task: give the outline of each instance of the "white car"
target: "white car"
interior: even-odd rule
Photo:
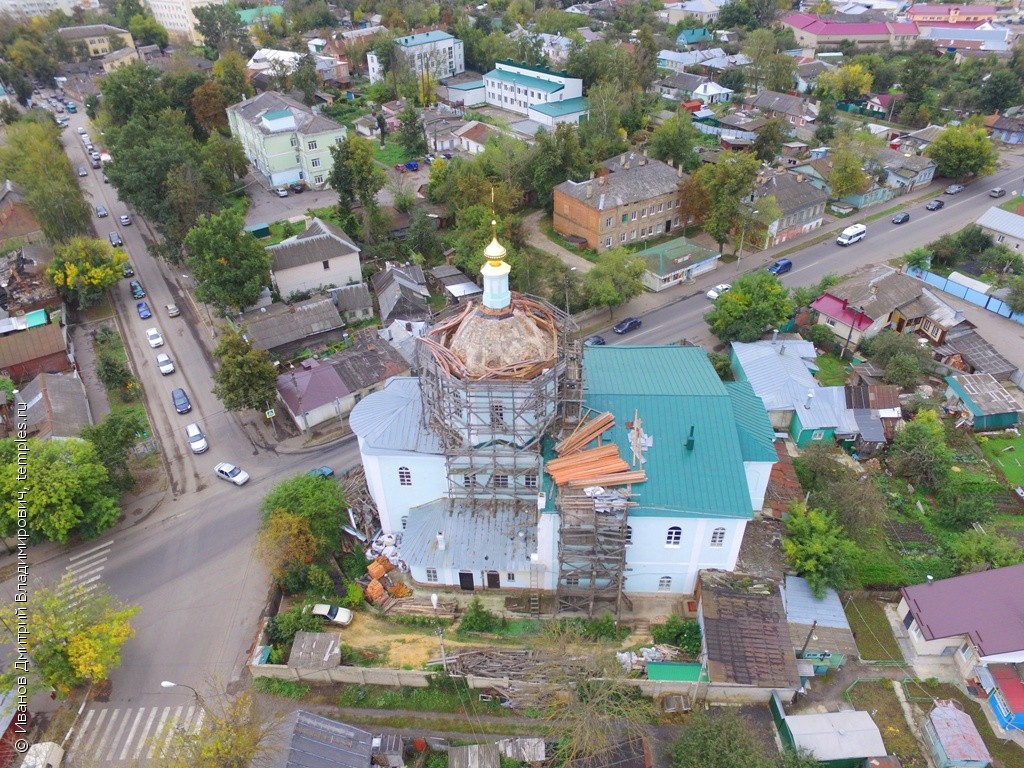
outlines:
[[[352,611],[343,607],[326,604],[315,604],[312,609],[312,614],[324,618],[327,622],[343,626],[347,626],[351,624],[353,619],[353,615]]]
[[[186,435],[191,451],[196,454],[201,454],[208,450],[208,443],[204,434],[197,423],[190,423],[185,428]]]
[[[281,198],[288,197],[289,194],[287,188],[281,187],[274,190],[276,195]]]
[[[157,328],[151,328],[146,330],[146,337],[151,348],[157,348],[163,346],[164,342],[162,336]]]
[[[156,361],[158,368],[162,375],[168,375],[175,372],[175,367],[173,362],[169,356],[165,353],[161,353],[156,356]]]
[[[121,225],[125,226],[129,226],[132,224],[132,220],[128,214],[123,214],[118,217]]]
[[[244,485],[249,479],[249,475],[245,471],[238,467],[229,463],[221,462],[215,468],[215,474],[222,479],[229,481],[238,486]]]
[[[731,284],[723,283],[715,286],[706,293],[707,300],[715,301],[722,295],[731,289]]]

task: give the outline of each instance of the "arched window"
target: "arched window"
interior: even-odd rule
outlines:
[[[726,533],[726,529],[723,527],[718,527],[713,530],[711,537],[710,546],[713,547],[723,547]]]
[[[411,477],[411,470],[407,467],[399,467],[398,473],[400,485],[405,486],[411,486],[412,482]]]
[[[659,579],[658,588],[658,592],[666,592],[671,591],[672,577],[670,576],[664,576]]]
[[[408,518],[408,516],[402,516],[401,519],[401,524],[402,530],[406,530],[407,526]]]
[[[627,525],[625,532],[625,543],[627,546],[633,544],[633,531],[632,527]]]
[[[666,537],[666,546],[673,547],[677,547],[681,545],[682,532],[680,527],[676,526],[673,526],[668,529]]]

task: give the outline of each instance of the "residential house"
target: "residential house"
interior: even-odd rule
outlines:
[[[976,331],[965,324],[964,328],[957,327],[948,332],[943,343],[934,347],[934,357],[947,366],[966,373],[989,373],[998,381],[1009,381],[1018,367],[1001,355],[998,350]]]
[[[684,101],[690,99],[697,87],[709,81],[709,77],[683,72],[673,72],[662,77],[655,79],[651,84],[651,90],[660,94],[664,97],[673,101]]]
[[[415,74],[418,79],[425,74],[436,81],[465,71],[464,42],[444,31],[435,30],[396,38],[395,46],[406,70]],[[384,77],[386,63],[379,60],[375,52],[371,50],[367,55],[367,62],[370,84],[381,81]]]
[[[830,443],[836,440],[854,439],[857,434],[857,425],[851,413],[847,411],[844,386],[820,387],[814,376],[816,353],[813,344],[800,340],[776,340],[748,343],[734,342],[731,346],[731,364],[738,381],[748,382],[762,402],[776,433],[786,432],[800,448],[812,443]]]
[[[890,119],[898,102],[903,99],[904,94],[899,93],[895,94],[887,93],[882,94],[875,94],[869,97],[865,106],[865,111],[886,119]]]
[[[40,373],[15,394],[15,408],[25,407],[18,413],[25,416],[27,424],[27,435],[42,440],[59,440],[79,438],[83,428],[94,423],[82,379],[75,372],[68,374],[58,374]]]
[[[993,22],[997,20],[998,8],[994,5],[972,4],[938,4],[914,3],[907,8],[906,15],[909,20],[922,25],[931,22],[955,24]]]
[[[810,93],[816,86],[818,77],[825,72],[835,69],[835,66],[819,59],[815,59],[811,58],[798,61],[796,69],[795,84],[796,90],[800,93]]]
[[[744,109],[756,109],[769,117],[780,117],[794,127],[801,127],[815,120],[816,116],[805,98],[768,90],[762,90],[755,95],[746,97],[744,101]]]
[[[241,142],[246,158],[271,187],[303,182],[314,188],[324,188],[333,163],[330,147],[344,140],[347,131],[344,126],[316,113],[301,103],[279,93],[268,91],[227,108],[228,120],[232,135]]]
[[[810,159],[788,165],[788,170],[792,173],[803,174],[811,184],[823,189],[831,195],[831,185],[830,181],[833,165],[832,157],[826,154],[816,157],[813,150]],[[851,193],[840,198],[839,202],[854,208],[863,208],[893,199],[896,195],[896,190],[878,183],[872,175],[867,189],[859,193]]]
[[[622,244],[664,235],[681,226],[679,210],[681,204],[679,188],[682,172],[666,164],[631,151],[604,162],[597,178],[582,182],[566,181],[555,187],[553,223],[556,232],[585,241],[587,247],[600,252]]]
[[[978,731],[970,714],[964,711],[961,703],[951,700],[937,700],[923,724],[922,733],[933,764],[938,768],[988,768],[993,762],[984,740]]]
[[[1010,617],[1024,616],[1024,591],[1018,588],[1024,581],[1024,564],[956,576],[902,588],[897,613],[907,631],[911,650],[915,656],[952,658],[958,673],[966,680],[976,681],[979,688],[984,690],[988,705],[1002,728],[1024,728],[1024,681],[1019,670],[1024,660],[1024,625]]]
[[[958,424],[963,423],[978,431],[998,430],[1012,427],[1020,421],[1020,411],[1024,409],[1024,403],[1019,401],[998,381],[989,373],[977,373],[973,374],[961,373],[945,377],[947,388],[945,394],[945,409],[957,415],[959,419]]]
[[[1001,116],[991,125],[990,135],[993,140],[1004,143],[1017,145],[1024,143],[1024,114],[1011,116]]]
[[[256,51],[245,66],[251,80],[265,74],[267,80],[271,82],[279,76],[293,74],[305,58],[304,54],[291,51],[264,48]],[[305,54],[312,56],[317,76],[320,81],[332,84],[347,83],[349,79],[347,60],[316,54]]]
[[[541,66],[530,66],[509,61],[496,61],[494,69],[484,75],[484,80],[487,104],[509,111],[528,116],[537,108],[562,102],[585,106],[585,102],[577,101],[583,98],[583,84],[580,78],[569,77],[565,70],[557,71]]]
[[[886,757],[887,753],[880,730],[868,712],[851,710],[797,715],[787,715],[778,696],[773,694],[770,707],[783,748],[796,752],[806,752],[813,756],[820,765],[830,768],[861,768],[874,765],[870,758]]]
[[[69,346],[66,328],[57,323],[47,322],[44,310],[39,310],[43,317],[32,316],[0,320],[0,375],[6,376],[17,382],[27,381],[41,373],[61,373],[72,368],[73,347]],[[40,323],[36,325],[29,325],[34,322]]]
[[[724,87],[713,81],[710,80],[697,86],[692,93],[692,97],[702,102],[706,105],[731,101],[735,92],[731,89]]]
[[[0,765],[12,765],[15,759],[24,760],[23,735],[30,732],[30,726],[32,722],[32,716],[27,706],[19,706],[19,692],[17,687],[13,685],[0,695]]]
[[[71,27],[62,27],[57,30],[58,35],[66,42],[73,52],[80,46],[84,46],[91,58],[100,58],[114,51],[127,47],[134,49],[135,43],[130,32],[107,24],[96,24]]]
[[[794,649],[790,638],[778,584],[771,579],[715,570],[701,570],[695,596],[698,602],[697,620],[702,632],[701,658],[705,658],[709,683],[717,688],[746,689],[746,697],[769,701],[774,694],[792,699],[801,686]]]
[[[676,41],[676,46],[687,48],[696,45],[709,42],[713,39],[710,31],[708,27],[696,27],[683,29],[677,36]]]
[[[785,611],[791,648],[801,649],[797,659],[798,668],[803,666],[802,661],[822,660],[823,655],[831,654],[846,660],[859,657],[856,641],[838,593],[833,588],[827,588],[822,597],[815,597],[806,579],[788,573],[779,587]]]
[[[712,57],[706,58],[700,64],[704,72],[714,77],[720,76],[723,72],[752,65],[752,61],[747,55],[740,53],[735,54],[724,54]]]
[[[574,43],[573,39],[557,34],[540,33],[534,36],[539,42],[541,47],[541,51],[553,67],[563,66],[567,60],[572,47]]]
[[[476,283],[455,266],[444,264],[431,269],[429,274],[432,281],[439,291],[443,291],[450,303],[457,304],[477,299],[483,294],[483,289]]]
[[[762,247],[766,248],[778,245],[815,229],[821,226],[828,197],[828,193],[809,182],[804,175],[780,171],[758,177],[753,193],[746,200],[752,211],[757,211],[759,199],[772,196],[780,212],[779,217],[767,225]],[[750,232],[750,238],[754,237],[756,233]]]
[[[356,323],[373,317],[373,300],[367,285],[362,283],[331,289],[332,298],[340,315],[346,323]]]
[[[267,5],[262,5],[252,8],[238,8],[236,12],[243,24],[247,27],[252,27],[257,24],[264,25],[270,22],[273,16],[278,16],[283,17],[285,13],[284,7],[280,5],[269,4]]]
[[[1011,51],[1016,36],[1010,29],[999,27],[972,29],[940,27],[929,27],[922,25],[919,40],[928,42],[934,45],[936,49],[943,53],[955,50],[970,50],[1003,53]]]
[[[885,174],[884,184],[898,194],[905,194],[932,183],[938,164],[931,158],[903,151],[902,144],[900,150],[885,148],[874,149],[865,159],[867,167],[872,170],[876,169],[883,170]]]
[[[909,151],[920,155],[928,145],[939,135],[945,130],[946,127],[932,124],[921,129],[909,133],[896,140],[899,151],[904,152]]]
[[[900,333],[918,334],[933,344],[942,345],[953,328],[968,329],[973,328],[962,312],[947,305],[924,283],[885,265],[880,265],[861,272],[830,288],[810,305],[817,314],[817,323],[829,327],[846,348],[856,349],[863,338],[875,335],[883,330],[890,329]]]
[[[976,220],[977,225],[997,243],[1020,253],[1024,242],[1024,216],[996,207],[992,207]]]
[[[335,768],[372,768],[372,734],[349,725],[302,710],[296,710],[286,716],[277,732],[283,736],[282,744],[276,749],[268,750],[268,767],[273,768],[306,768],[329,765]]]
[[[141,57],[136,49],[132,47],[126,47],[109,53],[102,57],[101,62],[104,74],[109,74],[124,66],[128,65],[135,62],[141,61]]]
[[[288,304],[280,302],[244,314],[237,322],[246,338],[254,348],[268,351],[277,358],[287,359],[304,349],[318,349],[342,340],[344,323],[330,296],[318,296],[307,300]]]
[[[371,277],[371,284],[378,301],[378,313],[383,326],[388,326],[393,320],[412,321],[428,320],[432,314],[428,303],[429,295],[426,278],[422,267],[410,264],[398,265],[388,263],[384,269]]]
[[[294,294],[361,284],[362,277],[359,256],[361,250],[343,230],[331,223],[314,217],[304,231],[267,248],[272,257],[271,275],[280,295],[286,298]]]
[[[458,149],[471,154],[477,154],[482,153],[491,137],[502,134],[498,129],[485,123],[473,120],[467,123],[453,132],[458,139]]]
[[[897,430],[902,424],[902,408],[899,398],[899,387],[893,385],[871,384],[845,385],[846,407],[852,414],[857,425],[858,433],[856,440],[851,447],[860,459],[872,457],[894,439]]]
[[[667,3],[659,14],[669,25],[674,25],[685,19],[695,19],[704,24],[716,21],[724,3],[713,0],[686,0],[683,2]]]
[[[646,289],[657,292],[697,277],[717,268],[721,257],[718,252],[703,247],[683,237],[679,237],[636,252],[636,256],[645,261],[646,269],[641,279]]]
[[[890,46],[899,50],[913,45],[919,34],[919,27],[912,21],[865,21],[857,16],[823,16],[807,13],[794,13],[781,19],[780,24],[793,30],[798,46],[815,49],[836,46],[849,41],[860,47]]]
[[[716,48],[704,49],[681,52],[667,49],[659,51],[658,55],[657,68],[677,72],[684,72],[690,67],[698,66],[709,60],[728,56],[723,48],[717,47]]]
[[[429,151],[434,153],[453,152],[457,150],[459,145],[459,136],[457,132],[467,124],[455,112],[446,108],[434,107],[421,112],[421,118],[428,145]]]
[[[423,321],[411,321],[393,320],[390,325],[378,330],[378,336],[392,346],[410,366],[413,371],[418,370],[417,355],[417,340],[425,334],[427,327],[427,323]]]

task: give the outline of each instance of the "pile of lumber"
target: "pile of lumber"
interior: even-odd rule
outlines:
[[[555,451],[562,457],[577,453],[594,440],[599,439],[602,434],[614,426],[614,416],[610,413],[604,413],[599,416],[580,423],[570,435],[555,446]]]
[[[546,464],[546,470],[552,477],[557,485],[563,485],[572,480],[583,477],[588,477],[596,475],[608,475],[629,470],[629,464],[620,457],[617,446],[613,445],[608,445],[551,460]]]
[[[574,432],[554,447],[559,457],[546,463],[545,470],[550,474],[556,485],[577,488],[623,485],[646,481],[646,473],[642,470],[630,471],[630,465],[620,456],[617,445],[610,444],[584,450],[585,446],[596,440],[614,425],[614,416],[608,412],[580,424]]]
[[[372,579],[380,579],[386,574],[393,570],[394,566],[386,556],[379,556],[367,566],[367,572]]]
[[[402,598],[411,597],[413,593],[411,588],[401,581],[395,582],[386,588],[389,595],[394,598]]]

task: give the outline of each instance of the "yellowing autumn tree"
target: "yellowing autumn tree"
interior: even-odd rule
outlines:
[[[55,248],[55,257],[47,267],[47,277],[64,299],[76,307],[86,307],[97,301],[109,287],[117,283],[122,276],[122,266],[127,259],[123,252],[98,239],[83,237],[74,237],[65,244]]]

